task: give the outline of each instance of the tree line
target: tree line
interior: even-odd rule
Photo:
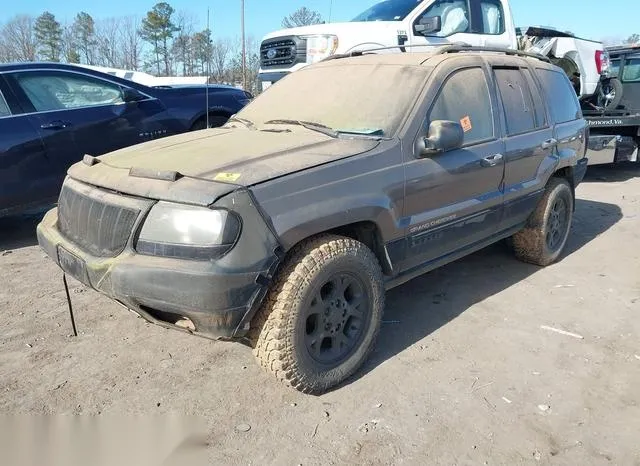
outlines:
[[[17,15],[0,26],[0,62],[50,61],[92,65],[148,72],[155,75],[209,76],[213,82],[233,84],[242,83],[242,44],[239,38],[214,38],[210,29],[199,30],[196,26],[198,22],[194,16],[185,11],[177,12],[169,3],[159,2],[144,17],[128,16],[96,19],[86,12],[79,12],[70,23],[62,24],[51,12],[46,11],[36,17],[29,15]],[[253,35],[247,35],[246,43],[247,90],[258,92],[259,42]],[[302,8],[283,20],[282,27],[291,27],[322,22],[319,14],[306,8]]]

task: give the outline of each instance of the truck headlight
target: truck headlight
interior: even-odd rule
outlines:
[[[337,36],[333,35],[314,35],[306,37],[307,43],[307,63],[310,64],[318,62],[334,54],[338,47],[339,42]]]
[[[136,250],[139,254],[194,260],[209,260],[221,257],[233,247],[239,236],[241,227],[241,220],[237,215],[226,210],[212,209],[175,204],[167,202],[158,202],[152,208],[143,225],[136,243]]]

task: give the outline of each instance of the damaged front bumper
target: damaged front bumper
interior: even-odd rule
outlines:
[[[251,319],[263,301],[278,263],[279,248],[277,241],[251,202],[247,193],[238,191],[230,201],[243,217],[244,227],[238,243],[226,256],[219,260],[203,261],[168,258],[138,254],[134,247],[135,230],[131,232],[129,240],[122,252],[113,257],[96,257],[67,238],[59,229],[58,208],[49,211],[37,228],[38,242],[47,255],[66,273],[93,289],[109,297],[152,323],[212,339],[235,339],[244,337],[249,328]]]

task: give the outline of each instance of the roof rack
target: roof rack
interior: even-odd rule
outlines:
[[[426,47],[435,48],[440,48],[434,54],[440,54],[466,52],[490,52],[503,53],[507,55],[535,58],[545,62],[550,63],[550,59],[543,55],[534,53],[521,51],[513,49],[495,47],[473,46],[466,44],[453,44],[449,45],[437,44],[415,44],[411,45],[396,45],[369,49],[340,54],[332,55],[320,61],[325,61],[362,56],[366,54],[373,54],[379,51],[384,51],[398,49],[403,52],[408,48]]]
[[[395,49],[400,49],[401,52],[405,52],[405,48],[424,47],[442,47],[442,44],[423,44],[403,45],[397,44],[399,45],[387,46],[355,51],[341,54],[332,55],[320,61],[327,61],[346,58],[357,57],[362,56],[366,54],[373,54],[373,52],[383,51]]]
[[[436,53],[439,54],[453,53],[464,52],[471,52],[475,51],[482,52],[490,52],[503,53],[507,55],[535,58],[545,62],[550,63],[550,59],[544,55],[512,49],[505,48],[478,46],[451,44],[453,45],[445,46]]]

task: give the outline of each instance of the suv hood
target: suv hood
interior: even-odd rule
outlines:
[[[250,186],[292,173],[370,151],[380,143],[373,139],[337,139],[299,127],[285,133],[284,127],[277,127],[280,132],[252,130],[226,127],[188,133],[156,140],[119,150],[94,159],[98,162],[92,165],[80,161],[68,170],[71,177],[86,183],[127,194],[163,200],[204,205],[209,205],[222,196],[242,186]]]

